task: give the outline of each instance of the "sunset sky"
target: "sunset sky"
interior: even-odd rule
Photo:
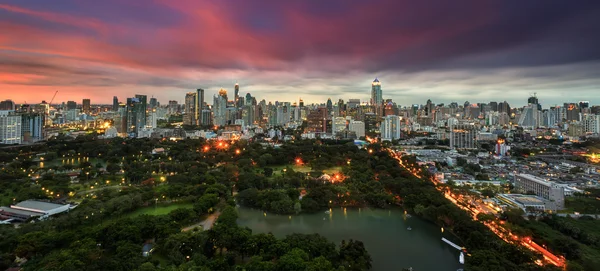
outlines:
[[[469,0],[448,1],[410,0],[268,0],[260,1],[238,0],[186,1],[170,0],[0,0],[0,99],[11,99],[18,103],[36,103],[51,99],[55,90],[59,91],[55,102],[91,98],[93,103],[110,103],[115,95],[122,100],[137,93],[157,97],[162,104],[170,100],[183,101],[186,92],[199,88],[207,89],[207,101],[221,86],[232,92],[236,80],[240,83],[242,96],[249,92],[258,99],[292,101],[301,97],[308,103],[351,98],[369,99],[371,81],[376,77],[381,79],[384,99],[391,98],[400,105],[423,104],[430,97],[435,103],[507,101],[516,106],[525,104],[529,95],[536,92],[544,106],[570,101],[588,100],[600,105],[600,0],[557,1]]]

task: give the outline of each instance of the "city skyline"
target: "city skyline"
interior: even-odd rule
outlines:
[[[169,100],[183,101],[186,93],[201,87],[206,90],[206,97],[213,97],[222,86],[233,94],[235,81],[239,82],[241,94],[249,93],[267,101],[297,101],[300,97],[307,103],[324,103],[329,97],[333,100],[355,98],[369,102],[372,82],[375,77],[380,79],[384,99],[392,99],[400,105],[423,104],[430,98],[434,103],[507,101],[514,106],[523,106],[530,95],[536,91],[544,107],[585,100],[598,104],[593,98],[600,85],[600,37],[587,34],[598,30],[599,4],[593,1],[582,1],[578,6],[554,1],[545,2],[542,10],[534,3],[504,1],[426,4],[415,1],[380,1],[363,4],[334,2],[320,3],[281,3],[277,1],[264,1],[252,4],[246,3],[190,1],[122,2],[106,1],[92,5],[68,1],[49,4],[44,1],[8,1],[0,5],[0,25],[6,30],[0,42],[0,86],[4,99],[13,99],[16,103],[49,101],[54,91],[59,90],[56,101],[91,99],[92,103],[110,104],[114,95],[122,99],[141,93],[165,103]]]

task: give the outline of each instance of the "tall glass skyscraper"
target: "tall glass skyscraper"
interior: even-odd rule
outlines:
[[[376,78],[375,79],[372,83],[371,96],[371,105],[380,105],[383,103],[382,94],[381,85],[380,81]]]

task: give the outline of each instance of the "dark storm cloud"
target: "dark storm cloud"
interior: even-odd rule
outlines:
[[[183,90],[202,86],[212,89],[230,85],[237,79],[245,80],[247,90],[266,94],[301,95],[321,99],[326,96],[368,95],[369,84],[373,76],[382,76],[386,95],[425,98],[440,91],[460,97],[484,88],[481,96],[505,93],[512,87],[552,92],[554,96],[565,88],[577,89],[585,98],[597,84],[596,74],[586,71],[600,61],[600,1],[556,1],[470,0],[457,1],[437,0],[378,0],[282,1],[278,0],[246,1],[223,0],[219,1],[178,0],[126,1],[111,0],[92,2],[70,0],[55,2],[6,0],[0,7],[0,27],[4,30],[0,38],[0,66],[3,88],[14,88],[18,85],[54,86],[62,85],[85,90],[86,86],[114,88],[114,92],[133,85]],[[567,71],[556,66],[569,66]]]

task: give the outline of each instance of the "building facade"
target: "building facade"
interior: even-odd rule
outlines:
[[[557,210],[564,209],[564,188],[553,182],[547,181],[532,175],[528,174],[516,174],[515,176],[514,183],[515,189],[523,193],[527,193],[531,192],[538,196],[548,200],[554,203]]]

